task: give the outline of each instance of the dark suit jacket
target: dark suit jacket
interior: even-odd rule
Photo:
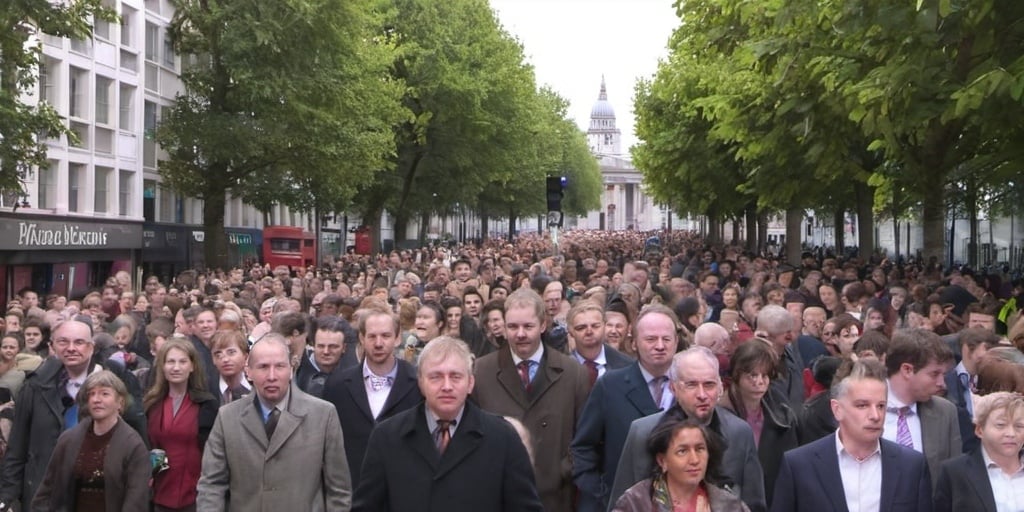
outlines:
[[[966,407],[964,393],[966,391],[957,374],[955,366],[945,374],[946,390],[945,398],[954,404],[956,407],[962,444],[962,452],[968,453],[977,449],[980,445],[980,441],[976,435],[972,416]]]
[[[608,371],[597,381],[583,409],[571,447],[574,480],[580,490],[577,512],[602,511],[607,509],[608,499],[623,446],[633,420],[659,412],[660,408],[654,402],[648,384],[644,380],[638,361],[626,367]]]
[[[773,495],[772,512],[819,512],[823,511],[848,512],[836,447],[835,433],[791,451],[784,455]],[[882,474],[880,512],[926,512],[932,510],[931,482],[926,461],[920,453],[881,438]]]
[[[371,435],[362,470],[364,477],[356,488],[352,511],[383,512],[387,511],[460,512],[542,511],[528,455],[520,438],[512,426],[501,418],[483,411],[467,402],[461,419],[444,455],[439,454],[427,425],[424,404],[404,411],[381,423]]]
[[[792,410],[796,411],[801,409],[805,398],[802,375],[804,367],[799,351],[793,342],[784,351],[783,359],[786,374],[772,379],[770,385],[771,389],[782,397]]]
[[[814,361],[819,357],[829,355],[824,343],[819,339],[809,335],[801,334],[795,342],[798,351],[803,362],[803,367],[809,369],[811,368]]]
[[[970,510],[976,512],[993,512],[997,511],[992,487],[988,475],[980,448],[971,452],[947,461],[942,465],[934,492],[934,512],[948,512]]]
[[[477,360],[473,397],[481,408],[492,413],[519,419],[531,435],[534,446],[534,469],[537,485],[545,510],[554,511],[570,511],[576,493],[572,480],[572,468],[569,451],[576,425],[590,388],[586,370],[572,357],[546,346],[529,394],[524,390],[509,348],[501,349]]]
[[[403,411],[413,408],[424,400],[417,384],[416,371],[409,363],[403,360],[397,360],[398,367],[395,381],[378,417],[374,418],[371,412],[363,380],[361,364],[335,372],[329,377],[325,386],[323,399],[331,403],[336,407],[342,427],[347,458],[353,485],[358,486],[363,459],[372,430],[378,423]]]
[[[629,366],[635,362],[635,359],[619,351],[607,344],[604,344],[607,370],[622,368]]]

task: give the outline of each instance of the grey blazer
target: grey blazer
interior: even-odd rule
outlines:
[[[962,454],[962,443],[956,406],[948,400],[940,397],[931,397],[928,401],[918,402],[917,408],[921,423],[923,450],[931,476],[933,489],[936,486],[942,464],[946,461]]]
[[[197,510],[206,512],[233,511],[274,511],[303,509],[313,512],[350,511],[352,492],[350,474],[345,453],[342,431],[335,407],[329,403],[306,394],[293,384],[272,438],[268,440],[255,392],[248,398],[238,400],[221,407],[204,452],[201,475],[198,484]]]

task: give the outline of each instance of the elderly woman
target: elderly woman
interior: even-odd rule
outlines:
[[[1019,490],[1024,479],[1024,466],[1021,459],[1021,451],[1024,446],[1024,398],[1020,394],[1007,392],[996,392],[981,397],[974,406],[975,431],[981,442],[979,448],[943,463],[934,491],[934,511],[939,512],[969,510],[999,512],[1020,511],[1023,504],[1019,500]]]
[[[723,512],[748,511],[748,507],[735,495],[715,485],[723,453],[718,441],[702,424],[692,419],[682,421],[668,420],[662,423],[652,432],[647,448],[655,462],[651,478],[643,480],[629,488],[615,504],[613,512],[674,512],[678,511]]]
[[[87,378],[77,397],[79,409],[88,412],[88,417],[59,436],[43,480],[31,504],[31,511],[144,511],[149,509],[149,480],[151,472],[150,458],[142,438],[120,418],[131,399],[124,383],[112,372],[104,370],[92,374]]]

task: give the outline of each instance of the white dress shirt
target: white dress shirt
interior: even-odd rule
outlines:
[[[368,364],[364,360],[362,373],[363,377],[364,387],[366,391],[371,413],[374,418],[377,418],[381,412],[393,386],[397,373],[398,366],[396,362],[390,372],[385,375],[377,376],[369,369]],[[371,375],[388,379],[387,384],[383,386],[378,390],[374,390],[370,378]]]
[[[848,453],[845,449],[840,438],[840,434],[838,430],[835,437],[840,472],[846,501],[849,512],[879,512],[882,482],[882,463],[880,445],[876,446],[875,450],[864,459],[860,460]]]
[[[599,379],[607,370],[607,364],[606,353],[604,345],[602,344],[599,354],[594,360],[597,366],[598,374]],[[576,351],[574,350],[571,355],[582,365],[585,365],[585,358]]]
[[[887,411],[885,417],[883,438],[898,444],[897,436],[898,430],[898,412],[896,412],[900,407],[909,406],[911,410],[906,414],[906,418],[913,442],[913,449],[923,454],[923,446],[920,415],[917,412],[918,407],[916,402],[908,404],[901,401],[893,395],[891,383],[887,382],[888,386],[888,392]]]
[[[1024,510],[1024,464],[1011,474],[1007,474],[992,460],[982,445],[982,453],[992,490],[997,512],[1019,512]]]

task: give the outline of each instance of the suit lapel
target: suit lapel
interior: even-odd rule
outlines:
[[[996,512],[996,506],[992,487],[980,448],[979,448],[970,455],[967,465],[966,479],[969,486],[973,489],[984,508],[984,512]]]
[[[921,426],[921,432],[923,452],[927,459],[932,459],[932,452],[947,442],[939,442],[940,432],[939,428],[944,425],[938,417],[936,408],[932,406],[931,400],[917,403],[917,411]]]
[[[886,442],[880,441],[881,445],[882,467],[882,480],[880,498],[880,512],[886,512],[892,509],[892,506],[896,497],[896,492],[899,487],[900,489],[902,473],[898,465],[898,451],[893,445],[887,446]]]
[[[532,387],[529,397],[531,406],[539,400],[544,394],[549,389],[559,380],[564,370],[564,366],[559,362],[554,361],[551,355],[551,349],[546,347],[539,367],[536,375],[531,385]],[[573,364],[576,364],[574,359]]]
[[[640,370],[639,363],[635,363],[626,376],[625,386],[626,390],[625,396],[634,407],[645,416],[658,412],[661,408],[654,401],[649,388]]]
[[[842,483],[842,477],[839,470],[838,456],[835,447],[835,434],[825,437],[831,442],[823,442],[818,444],[814,454],[814,461],[816,472],[824,488],[832,491],[826,493],[832,502],[834,512],[849,512]]]
[[[440,458],[440,463],[435,475],[435,479],[441,478],[450,471],[457,467],[461,461],[472,454],[479,446],[484,438],[480,426],[480,420],[477,410],[467,403],[462,418],[462,424],[457,425],[456,435],[452,437],[448,448]]]
[[[247,404],[243,409],[240,416],[240,420],[243,430],[258,444],[260,448],[266,451],[268,444],[262,414],[258,409],[260,407],[254,391],[250,400],[246,400]]]
[[[369,404],[364,382],[361,378],[357,378],[356,374],[346,378],[344,382],[344,387],[350,395],[354,403],[367,419],[372,423],[376,421],[372,414]],[[358,376],[361,377],[361,371]]]
[[[402,437],[408,439],[408,444],[412,447],[413,451],[427,463],[432,471],[437,471],[440,460],[440,456],[431,434],[427,429],[425,407],[422,403],[415,409],[415,413],[404,418],[404,424],[402,428]]]
[[[498,357],[498,366],[497,379],[499,383],[505,390],[507,394],[515,400],[519,407],[525,410],[529,405],[519,374],[514,365],[510,351],[507,347],[500,350]]]
[[[398,366],[394,383],[382,408],[379,417],[383,418],[387,417],[390,411],[407,395],[418,386],[415,375],[411,374],[400,361],[395,361]]]
[[[265,457],[269,459],[277,453],[301,424],[304,419],[306,412],[302,405],[296,403],[300,400],[296,400],[280,414],[277,425],[269,442]],[[297,388],[293,388],[290,392],[295,392]]]

